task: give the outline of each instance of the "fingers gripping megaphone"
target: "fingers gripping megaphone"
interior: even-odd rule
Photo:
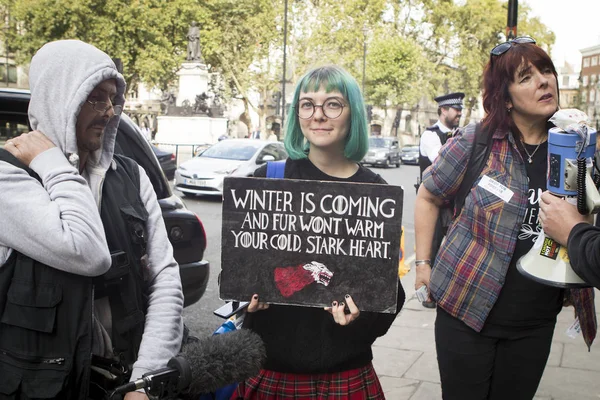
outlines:
[[[600,195],[592,175],[597,132],[586,124],[587,115],[578,110],[560,110],[550,120],[557,126],[549,130],[548,139],[548,165],[547,188],[554,196],[564,197],[567,201],[577,205],[578,211],[582,214],[591,214],[600,212]],[[524,275],[538,282],[555,287],[566,288],[578,288],[591,286],[580,278],[571,267],[566,248],[542,232],[529,252],[517,261],[517,269]]]

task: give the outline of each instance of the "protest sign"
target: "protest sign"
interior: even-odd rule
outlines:
[[[395,312],[398,286],[398,264],[403,198],[402,187],[376,184],[311,181],[287,179],[225,178],[223,194],[222,253],[222,270],[220,284],[220,297],[224,300],[249,301],[253,293],[259,293],[261,301],[278,304],[291,304],[309,306],[330,306],[333,300],[341,301],[349,293],[362,311]]]

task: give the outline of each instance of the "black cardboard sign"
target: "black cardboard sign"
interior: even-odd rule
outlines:
[[[220,297],[224,300],[249,301],[253,293],[258,293],[262,302],[324,307],[330,305],[333,300],[342,301],[345,294],[350,294],[361,310],[392,313],[396,311],[399,255],[403,199],[402,187],[377,184],[346,183],[284,179],[252,178],[232,178],[225,178],[223,194],[222,253],[222,270],[220,284]]]

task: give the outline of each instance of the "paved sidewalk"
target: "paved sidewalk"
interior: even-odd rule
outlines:
[[[388,400],[441,400],[440,380],[435,350],[434,333],[435,310],[426,309],[419,303],[414,295],[414,284],[415,274],[413,265],[410,271],[402,280],[407,300],[400,314],[386,335],[377,340],[374,345],[374,365]],[[589,353],[580,335],[574,339],[567,336],[565,332],[573,321],[573,307],[565,308],[559,315],[550,356],[539,388],[535,400],[600,400],[600,334]],[[600,311],[599,291],[596,291],[596,309]]]

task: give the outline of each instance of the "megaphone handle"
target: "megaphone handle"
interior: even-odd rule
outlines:
[[[586,184],[585,199],[588,211],[591,213],[598,213],[600,210],[600,194],[595,184],[593,179],[590,174],[586,174],[586,179],[585,186]]]

